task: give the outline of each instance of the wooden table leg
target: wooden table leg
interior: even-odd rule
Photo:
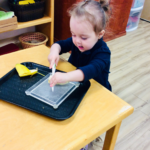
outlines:
[[[119,130],[121,123],[121,122],[117,124],[106,132],[106,135],[104,143],[103,150],[114,150],[115,145],[117,138]]]

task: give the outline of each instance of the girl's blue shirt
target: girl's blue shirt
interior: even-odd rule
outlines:
[[[79,50],[74,44],[72,40],[72,38],[69,38],[65,40],[61,40],[55,43],[60,44],[61,50],[60,54],[72,51],[70,57],[68,61],[78,69],[82,70],[82,71],[84,74],[84,81],[82,82],[86,82],[88,80],[93,78],[95,80],[105,87],[111,91],[111,86],[108,80],[109,74],[110,65],[111,61],[110,62],[111,57],[111,53],[107,45],[103,40],[102,38],[94,45],[92,49],[89,50],[84,52],[80,52]]]

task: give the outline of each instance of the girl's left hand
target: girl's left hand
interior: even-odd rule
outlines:
[[[50,81],[50,86],[52,87],[56,85],[58,83],[64,83],[68,82],[67,73],[56,72],[53,76]]]

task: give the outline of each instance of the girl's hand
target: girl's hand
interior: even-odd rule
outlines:
[[[56,72],[52,78],[51,77],[50,84],[51,88],[52,87],[56,85],[58,83],[64,83],[68,82],[67,73]]]
[[[56,67],[57,66],[59,59],[59,54],[61,50],[60,46],[56,43],[54,44],[53,44],[50,50],[50,54],[48,56],[48,60],[50,64],[50,67],[49,68],[51,69],[54,63],[55,65],[56,63]]]

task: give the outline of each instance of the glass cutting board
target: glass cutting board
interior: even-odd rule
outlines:
[[[54,90],[52,93],[52,87],[51,89],[49,82],[48,84],[48,79],[51,74],[51,73],[47,75],[40,80],[31,87],[25,91],[26,95],[32,96],[33,97],[46,103],[50,105],[55,109],[57,109],[60,104],[81,84],[78,82],[70,82],[66,84],[62,85],[56,85],[54,86]]]

